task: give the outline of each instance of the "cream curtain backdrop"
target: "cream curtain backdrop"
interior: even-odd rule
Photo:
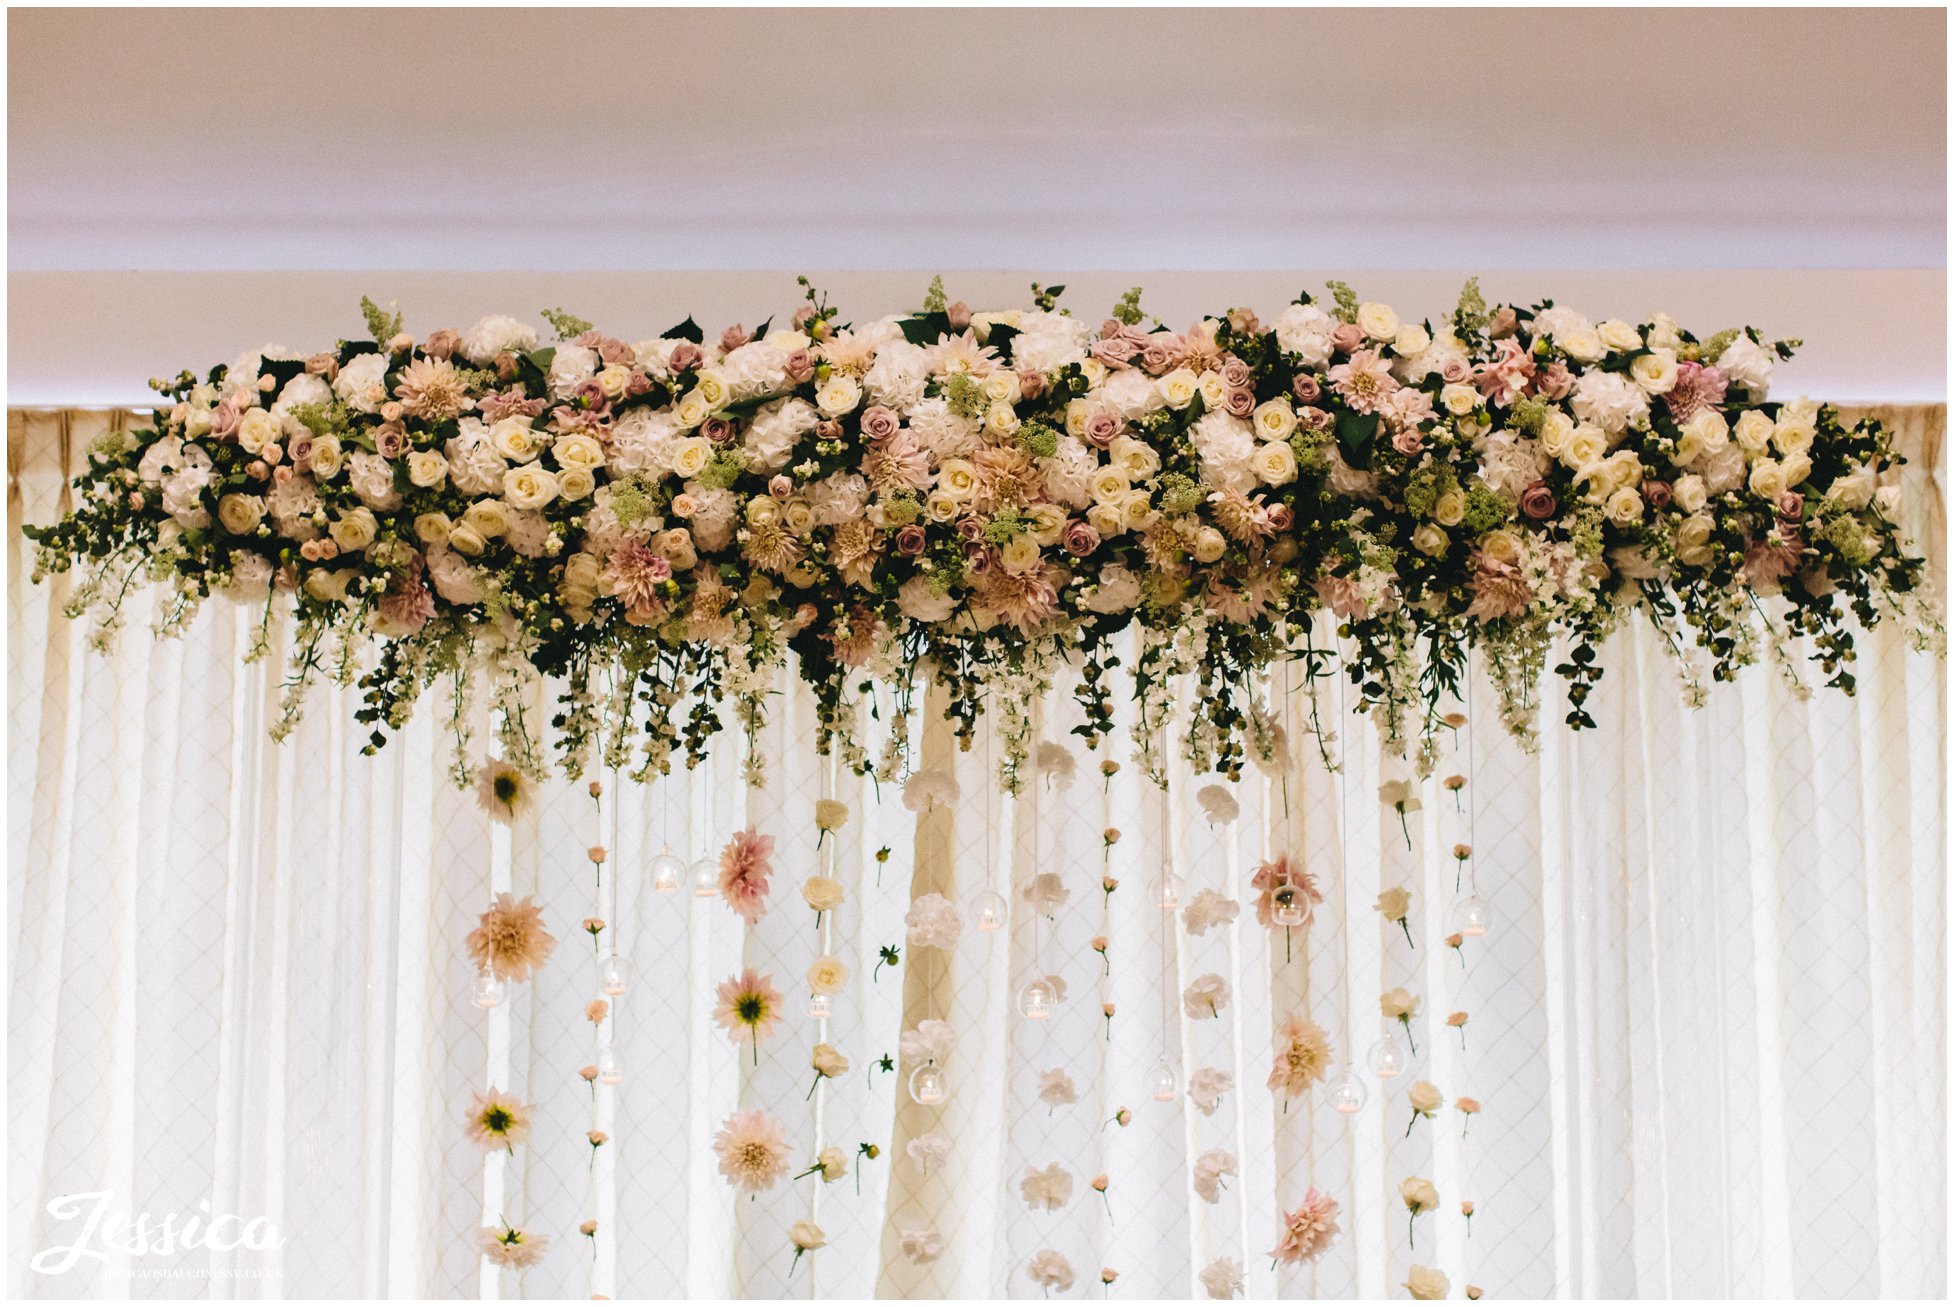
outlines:
[[[1038,785],[1009,805],[986,783],[989,743],[962,754],[940,723],[923,734],[923,763],[955,770],[963,801],[919,817],[890,788],[829,774],[812,752],[813,704],[788,691],[763,739],[770,786],[748,790],[729,748],[701,771],[642,788],[611,778],[601,834],[582,786],[555,782],[532,817],[504,833],[450,785],[432,703],[377,757],[361,757],[356,691],[320,693],[286,746],[264,737],[279,692],[276,659],[245,668],[249,616],[213,602],[181,641],[152,642],[138,619],[106,659],[61,614],[65,582],[33,588],[17,527],[57,513],[64,467],[116,413],[9,415],[10,1290],[19,1295],[1040,1296],[1024,1265],[1053,1248],[1077,1271],[1069,1299],[1097,1294],[1101,1266],[1121,1274],[1112,1296],[1201,1296],[1200,1270],[1226,1256],[1245,1268],[1247,1296],[1397,1296],[1414,1261],[1497,1296],[1942,1296],[1946,1287],[1944,677],[1886,628],[1861,639],[1859,697],[1799,693],[1763,668],[1689,711],[1647,630],[1617,636],[1591,707],[1602,729],[1569,736],[1549,704],[1540,753],[1526,755],[1498,730],[1484,684],[1436,774],[1467,773],[1462,808],[1433,780],[1404,833],[1376,786],[1404,772],[1324,693],[1344,774],[1326,771],[1296,694],[1292,789],[1247,773],[1235,823],[1211,827],[1181,774],[1166,805],[1130,761],[1107,783],[1087,753],[1070,787]],[[1378,993],[1400,985],[1421,996],[1416,1067],[1349,1118],[1329,1111],[1322,1088],[1285,1111],[1265,1087],[1274,1026],[1302,1011],[1359,1055],[1380,1036]],[[271,1253],[118,1254],[40,1275],[27,1258],[76,1234],[49,1201],[104,1190],[113,1212],[231,1213],[274,1220],[285,1244]],[[815,866],[813,803],[831,787],[853,812],[840,837],[836,949],[855,971],[830,1030],[854,1067],[811,1102],[804,971],[818,949],[797,885]],[[597,909],[584,849],[602,834],[619,894],[612,927],[639,974],[618,1010],[627,1081],[602,1099],[612,1143],[587,1148],[593,956],[578,921]],[[759,1105],[784,1120],[802,1158],[816,1139],[882,1153],[833,1186],[803,1179],[746,1202],[721,1182],[707,1140],[730,1111]],[[551,964],[491,1017],[471,1006],[462,941],[495,882],[540,895],[559,945]],[[642,868],[666,841],[689,862],[749,822],[781,841],[772,911],[750,932],[717,901],[650,893]],[[938,890],[967,905],[991,883],[1012,897],[1011,929],[875,970],[913,895]],[[745,964],[775,975],[790,1017],[753,1067],[710,1024],[711,989]],[[1292,944],[1255,924],[1248,874],[1273,849],[1295,849],[1322,876],[1327,902]],[[927,1015],[956,1026],[946,1102],[923,1109],[872,1064]],[[467,1098],[490,1079],[538,1104],[532,1142],[489,1166],[460,1133]],[[1315,1267],[1271,1272],[1278,1213],[1314,1183],[1343,1204],[1343,1235]],[[1242,900],[1242,919],[1195,937],[1151,905],[1164,838],[1186,883]],[[1939,556],[1941,407],[1886,413],[1925,456],[1909,474],[1908,509]],[[554,1237],[535,1270],[485,1280],[471,1236],[487,1214]],[[1233,1074],[1218,1111],[1150,1100],[1144,1078],[1165,1047],[1179,1070]],[[1454,842],[1470,842],[1493,929],[1452,952]],[[1014,1014],[1015,988],[1048,971],[1068,989],[1053,1020],[1034,1026]],[[1075,1178],[1069,1203],[1030,1211],[1019,1178],[1056,1162]],[[1070,898],[1036,929],[1019,887],[1037,870],[1060,871]],[[1190,1166],[1216,1148],[1238,1163],[1214,1205],[1192,1191]],[[1180,990],[1211,972],[1233,993],[1217,1017],[1188,1017]],[[1399,1181],[1431,1178],[1442,1199],[1409,1239]],[[1370,906],[1382,887],[1410,887],[1413,947]],[[1408,1080],[1436,1082],[1448,1107],[1406,1133]],[[830,1244],[793,1268],[787,1227],[813,1214]],[[1077,712],[1062,686],[1040,711],[1046,738],[1064,740]],[[900,1251],[902,1230],[940,1231],[942,1257],[919,1266]],[[906,1145],[931,1130],[952,1142],[927,1175]],[[1040,1074],[1069,1074],[1078,1102],[1040,1101]],[[1484,1104],[1467,1134],[1450,1100],[1463,1093]],[[1089,942],[1107,934],[1110,975]]]

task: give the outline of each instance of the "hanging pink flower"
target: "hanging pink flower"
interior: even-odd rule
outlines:
[[[750,828],[734,834],[721,853],[719,888],[722,897],[731,909],[750,924],[756,923],[764,915],[773,871],[770,860],[775,844],[773,837],[758,833],[756,829]]]

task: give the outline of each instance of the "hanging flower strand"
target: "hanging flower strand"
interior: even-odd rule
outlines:
[[[1382,890],[1375,903],[1375,909],[1387,920],[1399,924],[1410,947],[1416,947],[1408,927],[1408,913],[1411,900],[1411,892],[1401,886]]]

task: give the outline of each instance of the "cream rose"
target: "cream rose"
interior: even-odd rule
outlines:
[[[1643,501],[1641,496],[1635,489],[1624,487],[1612,492],[1605,501],[1604,512],[1609,521],[1620,528],[1637,521],[1642,517]]]
[[[1508,528],[1501,528],[1487,534],[1480,542],[1480,548],[1490,559],[1508,565],[1517,565],[1520,555],[1520,538],[1514,531]]]
[[[715,410],[724,406],[731,398],[730,386],[725,376],[720,372],[705,368],[696,374],[692,391],[710,408]]]
[[[1631,376],[1647,395],[1660,395],[1668,393],[1675,385],[1679,373],[1676,356],[1663,351],[1656,351],[1637,356],[1630,366]]]
[[[1036,542],[1027,536],[1021,535],[1008,541],[999,549],[998,562],[1005,572],[1014,575],[1022,575],[1038,565],[1041,559],[1041,553]]]
[[[218,509],[218,520],[231,534],[242,535],[254,532],[262,521],[265,510],[265,501],[258,495],[231,493],[220,497]]]
[[[1539,440],[1541,448],[1548,456],[1558,459],[1563,458],[1576,428],[1572,419],[1558,409],[1549,413],[1542,423]]]
[[[1286,441],[1295,429],[1297,420],[1294,410],[1286,399],[1276,398],[1264,402],[1256,407],[1250,419],[1258,437],[1266,441]]]
[[[503,499],[512,507],[523,510],[539,510],[554,500],[559,492],[559,484],[555,475],[541,466],[532,464],[512,468],[505,473],[502,487]]]
[[[489,431],[490,443],[497,453],[513,462],[526,462],[538,457],[544,436],[532,428],[527,419],[512,417],[497,422]]]
[[[282,424],[279,417],[261,408],[254,408],[244,414],[238,426],[237,443],[242,449],[254,454],[260,452],[266,444],[278,441],[283,436]]]
[[[575,433],[557,438],[551,448],[552,457],[560,469],[576,467],[592,470],[602,467],[605,461],[603,447],[597,440],[586,434]]]
[[[1553,335],[1554,343],[1572,358],[1579,362],[1590,363],[1600,360],[1607,351],[1597,331],[1589,326],[1576,326],[1564,333]]]
[[[1388,1019],[1399,1020],[1407,1018],[1415,1014],[1418,1006],[1418,999],[1403,988],[1395,988],[1381,994],[1379,1002],[1381,1014]]]
[[[1160,394],[1166,406],[1172,409],[1179,410],[1186,408],[1200,391],[1201,387],[1200,379],[1189,369],[1182,367],[1174,370],[1161,377],[1158,384]]]
[[[308,466],[316,480],[331,481],[343,467],[344,457],[339,441],[333,436],[323,436],[314,442]]]
[[[1748,481],[1749,490],[1759,498],[1774,503],[1787,487],[1785,472],[1781,464],[1769,458],[1759,459],[1752,467]]]
[[[1414,324],[1404,324],[1398,331],[1392,343],[1395,352],[1406,359],[1420,354],[1432,344],[1431,336],[1421,326]]]
[[[1200,563],[1211,564],[1220,559],[1226,551],[1227,543],[1226,538],[1221,531],[1212,526],[1204,525],[1195,530],[1192,551],[1193,555]]]
[[[361,507],[344,514],[331,524],[330,531],[331,537],[343,552],[355,552],[365,549],[375,539],[378,529],[378,521],[369,509]]]
[[[463,518],[463,525],[470,527],[487,539],[501,535],[508,527],[508,510],[500,501],[492,499],[482,499],[474,502],[466,509]]]
[[[1430,523],[1424,523],[1414,529],[1411,539],[1414,548],[1430,556],[1439,556],[1445,552],[1449,544],[1449,538],[1443,530]]]
[[[807,976],[810,988],[816,994],[834,995],[844,989],[849,979],[849,969],[838,957],[824,956],[812,963]]]
[[[1440,1270],[1414,1264],[1409,1269],[1408,1278],[1404,1285],[1413,1300],[1443,1300],[1449,1293],[1449,1277]]]
[[[451,527],[447,542],[450,548],[459,553],[470,556],[479,555],[486,547],[486,537],[474,527],[465,523]]]
[[[1733,435],[1739,445],[1748,455],[1755,457],[1767,448],[1775,431],[1775,424],[1760,411],[1754,409],[1743,412],[1735,425]]]
[[[1413,1083],[1407,1092],[1407,1099],[1411,1107],[1419,1113],[1430,1115],[1443,1106],[1444,1100],[1443,1095],[1436,1085],[1428,1081],[1421,1081]]]
[[[1294,480],[1297,473],[1297,462],[1292,448],[1287,442],[1272,441],[1259,445],[1250,459],[1250,466],[1260,480],[1271,486],[1284,485]]]
[[[852,377],[838,372],[821,386],[815,396],[816,405],[825,416],[837,417],[853,411],[860,401],[862,392],[860,384]]]
[[[1119,503],[1095,503],[1086,510],[1086,521],[1105,539],[1124,533],[1127,527],[1123,506]]]
[[[1568,441],[1562,460],[1566,466],[1577,469],[1583,468],[1600,460],[1607,453],[1608,443],[1606,433],[1599,428],[1591,425],[1584,424],[1577,427]]]
[[[832,911],[845,900],[844,888],[839,880],[825,876],[817,875],[810,878],[802,884],[802,896],[807,905],[816,912]]]
[[[1414,1176],[1406,1179],[1401,1183],[1400,1190],[1401,1197],[1407,1208],[1415,1208],[1420,1211],[1428,1211],[1436,1208],[1440,1201],[1438,1192],[1430,1180]]]
[[[1692,473],[1676,479],[1672,486],[1672,500],[1684,513],[1694,513],[1700,511],[1707,501],[1707,491],[1702,477]]]
[[[714,452],[712,443],[703,436],[693,436],[677,441],[672,451],[672,465],[675,475],[682,479],[689,480],[699,475],[712,460]]]
[[[1439,394],[1440,407],[1449,414],[1455,417],[1465,416],[1474,412],[1479,407],[1480,397],[1478,391],[1473,387],[1458,383],[1450,383],[1443,386]]]
[[[696,428],[712,414],[711,407],[697,391],[690,391],[682,397],[673,412],[681,428],[688,429]]]
[[[1094,501],[1100,504],[1117,505],[1123,502],[1131,489],[1131,483],[1125,472],[1117,466],[1107,465],[1099,469],[1089,481],[1088,491]]]
[[[427,450],[417,450],[407,453],[406,462],[410,483],[424,489],[438,487],[447,478],[448,464],[444,455],[437,451]]]
[[[1688,566],[1699,567],[1707,565],[1713,557],[1711,542],[1714,525],[1712,519],[1705,514],[1697,513],[1679,522],[1676,533],[1676,553],[1679,560]]]
[[[1609,319],[1597,325],[1595,331],[1602,344],[1611,351],[1622,352],[1640,349],[1643,343],[1639,330],[1627,322],[1617,319]]]
[[[1431,512],[1432,520],[1443,526],[1450,527],[1462,523],[1468,501],[1463,491],[1455,487],[1441,494],[1434,503]]]
[[[938,490],[960,504],[967,502],[976,496],[979,486],[979,477],[974,464],[964,459],[950,459],[943,463],[938,475]]]
[[[1377,341],[1392,341],[1397,336],[1401,325],[1399,316],[1390,306],[1369,301],[1360,305],[1357,314],[1357,324],[1370,339]]]
[[[1376,910],[1388,921],[1396,921],[1407,916],[1411,898],[1409,891],[1402,887],[1393,887],[1381,891],[1374,905]]]
[[[559,492],[563,499],[572,502],[582,500],[593,493],[596,486],[595,477],[592,471],[582,467],[572,466],[562,470],[557,477]]]
[[[418,515],[414,521],[414,531],[417,538],[425,544],[431,547],[439,546],[447,543],[453,528],[453,522],[445,513],[431,512]]]

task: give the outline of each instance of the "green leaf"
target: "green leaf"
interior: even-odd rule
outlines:
[[[1377,414],[1361,415],[1348,410],[1339,410],[1336,419],[1336,431],[1339,448],[1346,462],[1355,468],[1367,469],[1370,464],[1379,422]]]
[[[663,338],[687,340],[695,344],[703,344],[703,331],[689,315],[684,321],[662,333]]]
[[[900,325],[905,338],[909,343],[920,346],[932,345],[942,336],[950,333],[950,323],[946,312],[930,312],[903,319]]]

